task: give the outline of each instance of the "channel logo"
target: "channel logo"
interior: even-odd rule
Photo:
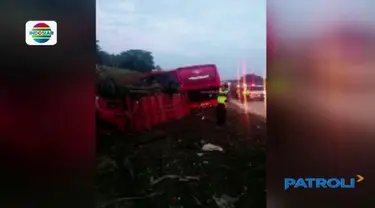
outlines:
[[[25,27],[25,40],[26,44],[33,46],[39,46],[46,45],[50,46],[52,45],[56,45],[57,41],[57,23],[54,21],[27,21]]]
[[[340,189],[338,188],[347,189],[354,189],[358,183],[361,183],[364,179],[364,177],[360,175],[356,175],[356,177],[353,177],[348,179],[335,177],[329,178],[285,178],[284,181],[284,189],[287,190],[291,188],[296,189],[300,188],[305,189],[328,189],[326,188],[335,189]]]

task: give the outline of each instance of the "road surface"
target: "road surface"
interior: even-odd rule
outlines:
[[[230,103],[231,103],[248,113],[252,113],[264,117],[262,118],[266,118],[266,106],[265,102],[255,101],[247,102],[245,103],[235,99],[231,99]]]

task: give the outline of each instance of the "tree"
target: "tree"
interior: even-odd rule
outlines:
[[[96,40],[96,52],[99,53],[97,52],[101,51],[101,47],[99,45],[99,40]]]
[[[96,63],[100,65],[104,64],[102,62],[102,58],[101,53],[103,52],[99,44],[99,42],[100,41],[96,40]]]
[[[151,52],[144,50],[136,49],[133,49],[120,53],[119,58],[119,67],[121,68],[133,70],[146,73],[152,71],[155,67],[154,63],[154,59]]]
[[[163,69],[158,65],[156,65],[155,68],[156,70],[161,71]]]
[[[96,40],[96,48],[97,64],[100,65],[118,68],[128,69],[145,73],[152,71],[154,69],[161,70],[161,66],[155,66],[153,56],[151,52],[145,50],[137,49],[133,49],[125,51],[119,54],[111,54],[103,50],[100,46],[98,40]]]

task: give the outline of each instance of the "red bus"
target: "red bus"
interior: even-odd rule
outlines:
[[[167,86],[173,84],[171,85],[176,85],[176,84],[180,86],[180,91],[187,93],[190,103],[190,107],[195,108],[199,107],[212,106],[217,105],[217,98],[216,94],[205,93],[212,91],[217,92],[219,88],[221,83],[219,75],[217,69],[216,65],[212,64],[207,64],[205,65],[197,65],[184,67],[180,67],[176,69],[168,71],[155,71],[150,73],[142,78],[141,80],[143,83],[150,84],[153,82],[157,82],[159,84]]]
[[[150,85],[154,82],[162,86],[178,85],[179,86],[181,85],[179,80],[177,76],[177,74],[175,70],[172,70],[168,71],[154,71],[144,76],[140,79],[140,83],[137,84],[146,85]]]
[[[217,105],[217,94],[202,93],[212,91],[217,92],[221,84],[220,77],[216,65],[212,64],[206,64],[204,65],[198,65],[182,67],[175,69],[178,78],[181,85],[181,91],[186,92],[190,101],[190,106],[193,108]]]

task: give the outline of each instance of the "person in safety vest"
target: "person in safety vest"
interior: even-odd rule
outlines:
[[[245,94],[248,98],[250,96],[251,92],[250,88],[246,88],[245,90]]]
[[[250,97],[250,90],[247,85],[244,85],[241,91],[241,98],[246,99],[249,97]]]
[[[227,84],[224,84],[219,90],[219,92],[217,98],[218,106],[217,104],[216,113],[217,125],[220,126],[225,125],[226,121],[227,107],[228,98],[229,88]]]

